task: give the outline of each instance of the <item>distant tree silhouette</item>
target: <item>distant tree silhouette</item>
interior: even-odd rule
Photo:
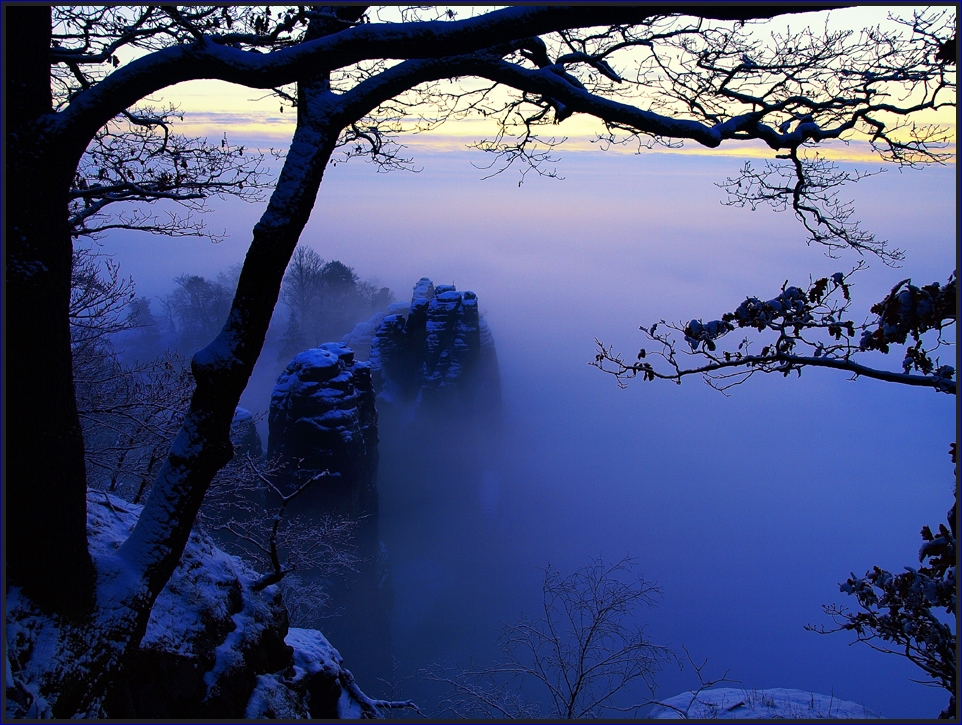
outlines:
[[[567,577],[549,566],[544,570],[542,613],[532,619],[523,616],[517,623],[503,627],[499,642],[503,661],[486,668],[428,672],[428,679],[448,686],[449,692],[439,707],[441,716],[473,720],[481,718],[508,719],[548,718],[554,720],[633,716],[651,700],[633,700],[632,688],[639,683],[654,693],[654,676],[663,663],[675,660],[669,648],[652,643],[640,626],[634,623],[641,609],[652,606],[661,591],[635,572],[636,561],[626,558],[609,565],[598,558]],[[548,705],[546,713],[525,692],[538,691]]]
[[[182,274],[173,279],[177,287],[163,299],[162,303],[166,310],[170,327],[178,339],[178,350],[187,352],[198,349],[218,333],[230,309],[233,292],[223,281],[213,281],[197,275]]]
[[[316,297],[320,294],[321,278],[325,262],[314,249],[304,246],[298,246],[295,250],[284,277],[281,292],[281,299],[293,311],[303,316],[314,304]]]
[[[376,311],[385,309],[394,299],[389,288],[378,288],[369,282],[360,281],[354,269],[336,260],[325,262],[316,251],[309,247],[299,246],[294,253],[282,283],[281,299],[289,309],[288,321],[278,356],[285,362],[301,351],[328,341],[337,341],[350,331],[357,322],[367,319]]]
[[[160,322],[153,312],[150,298],[142,296],[134,299],[128,304],[128,317],[132,325],[132,329],[121,336],[122,357],[143,362],[159,357],[165,349],[160,328]]]

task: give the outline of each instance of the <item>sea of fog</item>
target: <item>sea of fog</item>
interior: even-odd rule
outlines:
[[[381,531],[391,563],[394,589],[393,646],[401,695],[431,697],[415,673],[435,662],[487,664],[495,657],[499,625],[539,613],[542,566],[570,573],[598,555],[610,561],[629,555],[664,595],[644,617],[650,639],[708,662],[707,676],[727,675],[747,688],[795,688],[833,695],[895,718],[934,717],[947,701],[944,692],[911,682],[923,674],[902,658],[876,654],[844,634],[820,636],[802,629],[808,623],[829,625],[821,604],[851,604],[837,584],[878,564],[894,572],[917,562],[921,525],[938,526],[951,503],[953,468],[946,451],[955,434],[955,400],[948,395],[810,369],[799,378],[757,377],[724,396],[691,377],[681,385],[635,381],[624,390],[591,366],[596,337],[633,357],[643,342],[639,324],[719,317],[749,295],[774,298],[785,279],[804,286],[810,277],[851,270],[859,258],[850,252],[829,260],[821,248],[805,246],[802,228],[791,215],[724,207],[718,183],[744,163],[736,158],[661,153],[641,156],[568,153],[557,167],[564,180],[528,177],[521,187],[513,170],[483,182],[470,154],[414,151],[421,172],[382,174],[358,161],[329,170],[301,242],[406,296],[420,276],[476,292],[497,346],[503,385],[504,429],[466,471],[434,464],[445,436],[422,435],[414,456],[381,455]],[[849,188],[864,225],[908,252],[899,270],[870,258],[871,268],[852,279],[858,319],[900,279],[944,282],[955,265],[955,167],[900,173],[894,169]],[[163,295],[181,272],[212,276],[241,261],[262,205],[224,203],[214,207],[206,222],[228,236],[222,244],[117,233],[103,243],[146,295]],[[259,367],[241,403],[256,412],[266,408],[277,361]],[[658,696],[669,697],[698,684],[691,668],[668,667],[658,676]],[[351,643],[334,641],[352,667]],[[376,682],[361,685],[379,695]]]

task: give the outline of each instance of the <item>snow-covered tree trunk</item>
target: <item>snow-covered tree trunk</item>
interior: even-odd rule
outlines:
[[[197,385],[187,416],[147,501],[139,523],[118,554],[143,573],[148,589],[156,597],[176,566],[201,503],[214,474],[233,456],[229,435],[233,413],[259,355],[279,293],[284,271],[312,210],[323,172],[336,144],[339,128],[328,126],[326,113],[312,113],[326,89],[326,80],[300,84],[300,105],[297,128],[280,178],[267,209],[253,231],[253,236],[226,325],[214,341],[193,356],[191,366]]]
[[[296,129],[282,171],[265,212],[255,227],[228,318],[218,337],[192,357],[191,368],[197,387],[180,431],[150,493],[137,526],[119,551],[119,556],[142,574],[151,604],[176,568],[201,504],[215,473],[234,456],[229,434],[234,412],[259,356],[280,291],[284,273],[313,208],[324,170],[337,144],[340,128],[332,112],[329,76],[324,75],[298,83],[298,112]],[[330,31],[316,18],[307,30],[308,39],[320,37]],[[357,14],[360,9],[343,9],[348,14]],[[149,605],[143,620],[145,628]]]

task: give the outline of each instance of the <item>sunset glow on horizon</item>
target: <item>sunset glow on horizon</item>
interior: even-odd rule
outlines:
[[[175,126],[176,132],[186,136],[214,140],[226,134],[233,144],[240,141],[262,150],[287,146],[294,131],[297,116],[294,108],[282,106],[278,97],[220,81],[199,80],[175,85],[154,101],[155,106],[172,105],[184,116]],[[400,133],[397,138],[401,144],[414,143],[424,151],[463,151],[482,140],[496,137],[497,128],[492,120],[483,118],[452,119],[431,130],[419,133]],[[577,114],[560,124],[542,127],[541,137],[564,140],[559,152],[597,152],[600,147],[597,136],[604,131],[602,124],[591,116]],[[661,152],[738,157],[749,159],[774,158],[775,152],[758,140],[749,143],[729,141],[714,150],[689,140],[681,148],[664,149],[656,145],[651,149],[642,149],[640,153],[657,153]],[[878,154],[872,151],[866,140],[857,138],[847,142],[823,142],[818,149],[820,156],[839,162],[880,162]],[[917,121],[941,127],[953,141],[942,152],[956,156],[956,115],[951,108],[935,112],[919,113]],[[637,143],[630,141],[624,144],[607,146],[606,153],[634,155],[639,152]],[[410,126],[414,127],[415,119],[410,119]]]
[[[232,142],[240,141],[263,150],[285,146],[293,133],[297,112],[268,89],[258,90],[211,80],[196,80],[173,86],[150,98],[151,104],[158,106],[173,105],[185,118],[175,126],[178,133],[215,140],[226,133]],[[895,28],[895,23],[889,19],[892,7],[853,7],[805,15],[806,26],[798,26],[799,16],[790,15],[758,24],[756,31],[760,40],[771,42],[775,33],[811,27],[816,33],[824,30],[857,32],[866,27]],[[411,143],[426,151],[461,151],[483,140],[497,137],[498,128],[490,118],[474,117],[450,119],[429,131],[412,134],[420,119],[412,117],[404,120],[396,139],[403,144]],[[605,131],[601,122],[591,116],[577,113],[560,124],[536,127],[542,137],[564,140],[563,150],[567,152],[595,151],[599,148],[598,137]],[[881,161],[878,154],[872,151],[865,136],[856,134],[847,138],[847,142],[821,143],[818,150],[822,157],[835,161],[864,163]],[[753,159],[773,158],[776,152],[759,142],[741,143],[730,141],[715,150],[690,141],[671,153],[705,154]],[[951,156],[949,163],[955,163],[957,134],[955,109],[947,107],[915,114],[912,121],[918,125],[939,127],[948,141],[942,152]],[[608,153],[633,154],[638,153],[638,143],[630,141],[608,148]],[[456,19],[464,19],[490,8],[456,7]],[[372,18],[393,17],[393,8],[371,10]],[[905,6],[897,8],[901,17],[927,6]],[[482,81],[470,78],[459,81],[465,87],[479,87]],[[911,138],[911,130],[906,129],[897,135],[902,142]],[[890,115],[884,119],[890,124],[898,120]],[[657,147],[642,153],[657,153],[663,149]]]

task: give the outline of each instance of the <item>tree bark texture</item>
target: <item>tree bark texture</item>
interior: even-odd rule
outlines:
[[[46,131],[52,117],[49,57],[51,26],[51,8],[42,6],[19,6],[7,8],[5,49],[6,93],[5,321],[6,418],[4,452],[6,564],[10,581],[21,586],[37,604],[50,611],[80,616],[91,607],[95,576],[86,541],[86,482],[83,441],[76,405],[71,364],[69,313],[72,242],[67,218],[68,194],[74,166]]]

